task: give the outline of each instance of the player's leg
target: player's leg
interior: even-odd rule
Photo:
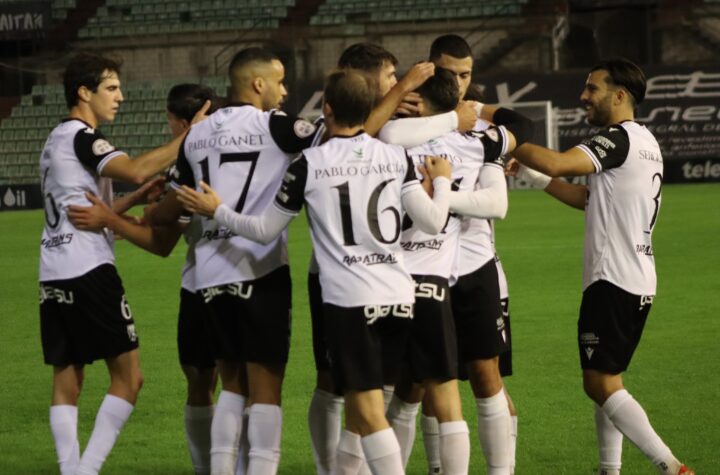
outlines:
[[[210,451],[211,463],[211,474],[216,475],[233,475],[236,470],[240,438],[243,427],[243,415],[245,410],[247,397],[247,388],[244,382],[244,363],[239,361],[217,360],[217,369],[222,385],[222,390],[219,395],[216,403],[211,426],[211,447]]]
[[[371,471],[375,475],[383,474],[396,475],[405,473],[402,464],[400,447],[393,431],[385,417],[383,392],[380,388],[363,391],[352,390],[345,393],[345,415],[347,431],[359,435],[363,452]]]
[[[442,473],[446,475],[460,475],[468,473],[470,452],[469,430],[467,424],[463,418],[461,400],[456,378],[449,380],[427,380],[423,383],[439,424],[439,449],[441,461]]]
[[[400,379],[396,385],[386,413],[386,417],[394,431],[400,445],[403,463],[403,467],[406,467],[412,451],[416,433],[416,421],[420,403],[423,399],[424,391],[422,385],[413,383],[409,371],[409,366],[407,370],[402,372]]]
[[[330,370],[330,362],[328,358],[322,313],[322,301],[319,274],[315,272],[309,272],[307,282],[312,328],[313,350],[317,374],[315,387],[308,411],[308,426],[310,434],[317,473],[321,475],[330,474],[334,468],[337,448],[342,428],[343,397],[335,387]]]
[[[422,403],[421,426],[426,457],[428,465],[428,475],[434,475],[441,474],[440,442],[439,433],[439,423],[432,410],[432,405],[428,399],[426,393]]]
[[[81,366],[69,365],[65,366],[54,366],[53,371],[53,393],[49,416],[51,430],[55,444],[61,475],[74,475],[80,460],[80,453],[77,435],[77,426],[78,414],[77,403],[82,387],[84,372]]]
[[[242,320],[246,365],[248,381],[250,408],[248,415],[248,440],[250,446],[248,468],[248,474],[275,474],[279,465],[282,425],[281,392],[285,369],[289,354],[290,328],[291,287],[289,267],[283,266],[251,283],[252,293],[243,303],[245,309]]]
[[[214,357],[210,349],[211,345],[204,302],[200,294],[181,288],[177,335],[177,341],[180,364],[187,383],[187,397],[184,412],[184,424],[186,438],[195,474],[210,473],[211,428],[214,411],[214,394],[217,382],[217,374]]]
[[[460,359],[465,362],[465,367],[476,401],[478,421],[478,435],[485,458],[489,475],[505,475],[510,473],[510,437],[512,423],[507,401],[504,392],[498,364],[498,355],[502,352],[505,332],[500,301],[497,270],[495,262],[491,260],[471,274],[461,276],[452,288],[452,306],[455,319]]]
[[[61,475],[73,475],[79,463],[80,455],[77,433],[77,403],[82,387],[84,374],[82,364],[73,364],[73,335],[66,333],[65,319],[77,319],[74,309],[74,294],[71,298],[72,289],[56,289],[55,284],[47,285],[40,283],[40,312],[41,339],[45,363],[53,366],[53,377],[52,398],[49,413],[49,422],[55,445]],[[61,299],[50,298],[54,295],[68,296]]]
[[[501,377],[505,378],[513,375],[512,356],[512,341],[511,324],[509,306],[509,296],[501,299],[502,316],[505,329],[505,346],[499,357],[498,363]],[[513,401],[507,389],[507,386],[503,385],[504,392],[508,402],[508,407],[511,417],[510,457],[510,469],[511,475],[515,472],[518,429],[518,418],[516,409]],[[504,278],[504,272],[501,277],[501,283]]]
[[[91,437],[83,453],[76,474],[81,475],[92,475],[98,473],[115,443],[120,432],[133,411],[136,400],[143,383],[143,376],[140,369],[139,350],[136,349],[105,360],[111,378],[110,387],[98,411]]]
[[[643,408],[628,392],[623,385],[622,372],[626,370],[639,341],[651,306],[652,299],[630,294],[606,281],[597,281],[589,286],[583,294],[578,325],[578,339],[584,390],[618,430],[643,452],[662,474],[674,475],[689,472],[676,458],[654,430]],[[615,435],[615,450],[618,454],[623,440]],[[614,461],[619,467],[619,460]]]

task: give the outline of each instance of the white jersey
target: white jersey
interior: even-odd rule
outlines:
[[[100,176],[103,166],[115,157],[124,154],[113,147],[100,132],[79,119],[66,119],[51,132],[46,142],[40,158],[40,169],[42,192],[44,198],[45,224],[41,241],[39,280],[45,281],[69,279],[81,276],[104,263],[114,263],[114,237],[110,231],[97,232],[81,231],[74,227],[66,215],[68,205],[92,206],[86,197],[86,192],[91,192],[107,203],[112,204],[112,180]]]
[[[480,169],[484,166],[494,166],[503,168],[501,157],[507,152],[507,130],[503,127],[493,127],[483,131],[472,131],[468,133],[451,132],[407,151],[416,166],[423,163],[426,156],[440,156],[450,161],[452,165],[453,191],[472,191],[477,183]],[[456,263],[462,219],[451,212],[447,223],[442,232],[434,236],[423,232],[413,226],[408,217],[405,218],[401,240],[407,267],[412,275],[433,275],[449,279]]]
[[[402,207],[401,196],[420,184],[415,175],[411,161],[402,147],[385,144],[361,132],[353,137],[334,137],[324,144],[304,151],[302,156],[290,165],[281,191],[275,203],[280,211],[295,216],[306,202],[315,256],[319,265],[323,302],[348,308],[369,305],[413,304],[414,300],[414,283],[404,265],[400,242]]]
[[[236,104],[216,111],[208,119],[192,126],[182,145],[171,185],[177,188],[183,184],[199,190],[198,182],[202,180],[214,188],[223,201],[240,213],[250,215],[259,215],[272,201],[280,186],[282,178],[292,156],[311,144],[316,127],[304,120],[289,117],[280,111],[264,112],[249,104]],[[257,279],[288,263],[286,246],[287,231],[267,245],[260,244],[237,235],[212,219],[202,218],[202,234],[195,247],[195,285],[197,289]]]
[[[656,277],[651,236],[659,212],[663,174],[663,161],[659,145],[649,130],[644,126],[632,121],[628,121],[608,127],[598,134],[583,141],[578,147],[591,158],[597,173],[588,176],[588,196],[586,206],[583,289],[598,280],[606,280],[635,295],[654,295],[656,291]]]
[[[478,269],[494,258],[495,254],[493,245],[494,239],[494,233],[492,220],[486,219],[467,217],[463,217],[461,222],[459,246],[454,274],[458,276],[466,275],[471,273]],[[481,132],[487,129],[492,125],[483,120],[478,120],[474,126],[473,130],[477,132]],[[479,185],[476,181],[473,186],[479,189]]]

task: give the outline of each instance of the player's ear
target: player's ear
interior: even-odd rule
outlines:
[[[327,117],[332,117],[332,109],[329,104],[325,101],[323,101],[322,111],[324,116]]]
[[[613,96],[614,96],[614,101],[615,105],[619,105],[623,103],[623,101],[627,99],[628,93],[621,87],[619,87],[615,92]]]
[[[78,89],[77,94],[80,101],[85,102],[89,102],[91,97],[92,91],[85,86],[80,86]]]
[[[253,79],[252,84],[254,92],[258,94],[262,94],[265,88],[265,79],[259,76]]]

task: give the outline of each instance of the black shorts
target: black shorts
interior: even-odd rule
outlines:
[[[288,266],[283,266],[256,280],[223,285],[199,290],[207,306],[210,325],[210,334],[214,356],[220,360],[235,362],[248,362],[272,364],[285,364],[288,359],[290,341],[291,311],[291,282]]]
[[[504,350],[499,356],[499,369],[502,377],[510,376],[513,374],[512,357],[512,348],[511,327],[509,305],[509,298],[501,299],[502,316],[504,324],[504,332],[502,335],[504,342]]]
[[[412,319],[412,305],[374,306],[345,308],[326,303],[323,307],[327,341],[330,352],[331,369],[335,385],[343,391],[381,389],[387,382],[396,381],[405,360]]]
[[[180,304],[179,308],[177,340],[179,359],[181,365],[194,367],[198,369],[206,369],[215,367],[215,360],[212,350],[207,312],[203,298],[200,294],[181,288],[180,295]]]
[[[412,275],[415,282],[415,295],[416,299],[408,355],[408,365],[412,380],[417,383],[430,379],[444,380],[457,379],[458,373],[457,339],[450,301],[450,293],[447,279],[436,276],[422,275]]]
[[[647,317],[651,307],[653,296],[641,296],[632,294],[606,281],[601,280],[593,283],[584,290],[578,324],[578,340],[581,365],[582,369],[591,369],[611,374],[618,374],[626,370],[640,340]]]
[[[316,371],[330,371],[330,363],[327,344],[325,338],[325,326],[323,316],[323,311],[322,292],[318,273],[309,272],[307,280],[308,293],[312,330],[313,353],[315,362]]]
[[[503,352],[506,346],[502,336],[505,329],[503,321],[497,270],[494,260],[490,261],[472,273],[460,277],[455,285],[451,287],[451,296],[452,310],[455,322],[458,344],[458,352],[461,363],[482,359],[490,359],[496,357]]]
[[[138,339],[130,308],[125,298],[122,283],[113,264],[102,264],[80,277],[64,280],[40,282],[40,317],[41,337],[45,363],[54,366],[80,365],[89,364],[96,360],[110,358],[138,348]]]

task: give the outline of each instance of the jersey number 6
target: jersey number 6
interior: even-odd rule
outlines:
[[[380,196],[385,187],[396,179],[392,178],[384,181],[377,185],[371,194],[368,203],[366,213],[369,229],[374,238],[378,241],[385,244],[393,243],[399,238],[400,232],[401,217],[398,209],[392,206],[388,206],[378,213],[378,204]],[[350,198],[349,187],[349,181],[333,187],[338,190],[340,205],[341,220],[343,233],[344,245],[349,246],[357,245],[354,235],[353,229]],[[380,229],[379,215],[386,212],[390,212],[394,219],[395,224],[392,239],[385,239]]]

